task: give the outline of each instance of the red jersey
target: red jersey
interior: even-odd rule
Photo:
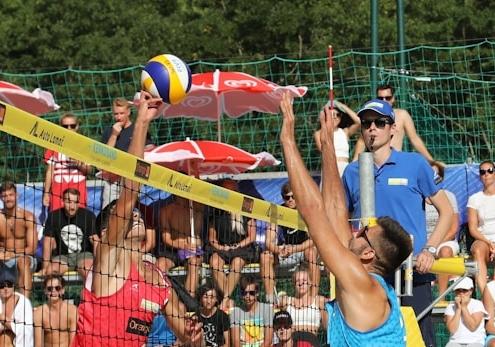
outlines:
[[[68,188],[76,188],[80,193],[80,199],[79,203],[80,207],[86,207],[87,198],[86,177],[78,168],[69,166],[69,158],[64,154],[49,149],[45,151],[44,162],[50,165],[53,165],[53,177],[51,187],[50,210],[51,212],[63,207],[63,191]]]
[[[78,307],[78,318],[76,334],[70,347],[141,347],[146,344],[153,319],[158,311],[166,304],[169,298],[171,289],[170,282],[162,275],[166,287],[158,287],[145,282],[139,274],[135,265],[131,263],[131,270],[123,286],[115,293],[106,297],[96,297],[90,290],[93,275],[89,275],[82,293],[82,300]]]

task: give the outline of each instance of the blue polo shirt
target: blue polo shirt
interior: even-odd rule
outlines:
[[[397,220],[414,239],[414,255],[418,254],[427,242],[426,219],[424,205],[424,199],[434,194],[444,187],[441,183],[437,185],[434,180],[434,172],[427,160],[421,154],[400,152],[392,148],[392,153],[382,167],[374,167],[375,183],[375,216],[389,216]],[[359,171],[358,162],[353,162],[347,166],[343,175],[343,181],[347,204],[349,211],[353,213],[354,218],[360,218],[359,183]]]

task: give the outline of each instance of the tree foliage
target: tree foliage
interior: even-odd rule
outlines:
[[[307,85],[312,87],[303,101],[295,105],[299,113],[314,114],[314,104],[328,95],[327,46],[332,45],[337,56],[334,80],[340,97],[351,102],[350,106],[355,107],[371,94],[369,79],[370,55],[347,54],[352,51],[370,52],[371,40],[370,14],[372,9],[369,1],[269,0],[169,0],[165,1],[93,0],[50,1],[34,0],[0,0],[0,33],[0,71],[29,90],[48,86],[63,110],[84,111],[87,137],[98,138],[103,124],[101,110],[109,107],[113,96],[131,97],[139,84],[139,69],[134,67],[145,64],[149,58],[162,53],[172,53],[187,61],[195,72],[214,69],[225,63],[236,63],[235,68],[259,76],[270,76],[275,83]],[[404,2],[405,42],[408,49],[421,45],[456,46],[481,41],[492,33],[495,3],[482,0],[417,0]],[[412,50],[408,55],[407,69],[419,68],[421,74],[466,73],[493,70],[492,53],[482,47],[471,52],[475,58],[467,59],[461,50]],[[254,130],[242,132],[235,130],[239,123],[225,124],[226,142],[242,143],[244,149],[255,152],[266,149],[280,156],[277,140],[280,119],[252,114]],[[379,0],[379,52],[384,52],[378,65],[394,68],[397,64],[397,0]],[[462,91],[469,88],[451,86],[446,81],[436,89],[450,91],[439,96],[437,105],[446,115],[460,112],[458,103],[469,103],[474,96]],[[213,126],[186,120],[175,120],[170,122],[158,121],[154,123],[156,133],[169,140],[172,125],[182,128],[182,132],[198,138]],[[441,59],[449,63],[438,66],[434,72],[430,66],[416,66],[414,61],[435,61]],[[314,151],[313,143],[299,143],[304,156],[311,156]],[[15,167],[27,167],[39,159],[34,155],[27,163],[17,162]],[[484,81],[492,79],[493,74],[479,74]],[[9,74],[35,74],[35,78]],[[303,134],[301,141],[311,138],[311,134]],[[468,131],[476,125],[465,124]],[[299,63],[312,58],[311,64]],[[266,64],[249,64],[267,60]],[[304,130],[312,132],[312,125]]]
[[[312,0],[280,0],[276,1],[226,0],[189,0],[159,1],[75,0],[60,2],[33,0],[3,0],[0,8],[2,40],[0,44],[1,70],[13,73],[52,71],[70,67],[78,69],[107,69],[144,63],[149,58],[159,53],[172,52],[189,62],[199,60],[226,62],[265,59],[275,55],[298,59],[324,57],[329,43],[338,51],[367,50],[370,45],[370,2],[346,0],[330,2]],[[455,42],[486,37],[493,27],[495,4],[481,0],[419,0],[405,4],[406,44],[411,45]],[[395,49],[397,40],[396,19],[396,0],[381,0],[379,18],[380,45],[382,50]]]

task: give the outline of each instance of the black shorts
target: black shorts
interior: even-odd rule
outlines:
[[[232,250],[224,251],[216,249],[209,245],[206,246],[205,251],[207,255],[208,261],[211,256],[215,253],[223,259],[225,263],[230,264],[234,258],[240,258],[244,260],[248,263],[255,262],[257,256],[257,252],[253,244],[252,244],[245,247],[233,249]]]

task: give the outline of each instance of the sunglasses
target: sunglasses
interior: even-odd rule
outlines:
[[[491,168],[487,169],[480,169],[479,172],[480,176],[482,176],[486,174],[487,173],[491,175],[494,173],[494,168]]]
[[[371,248],[374,250],[375,250],[375,255],[376,259],[380,259],[380,258],[376,252],[376,250],[375,248],[369,239],[367,235],[368,230],[369,230],[367,225],[363,230],[359,237],[363,237],[370,247]]]
[[[4,281],[4,282],[0,284],[0,289],[8,288],[12,288],[14,287],[14,283],[9,281]]]
[[[241,296],[247,296],[245,295],[255,296],[257,294],[257,290],[251,290],[245,291],[247,290],[241,290]]]
[[[308,285],[309,283],[309,281],[305,280],[297,280],[293,283],[296,285],[300,286],[304,285]]]
[[[289,325],[287,326],[280,326],[276,327],[276,331],[288,330],[292,328],[293,327]]]
[[[292,199],[294,200],[294,195],[283,195],[283,199],[286,201],[290,201],[288,200]]]
[[[48,292],[53,292],[51,291],[56,290],[58,292],[63,288],[60,286],[48,286],[44,289]]]
[[[377,96],[377,99],[389,101],[394,97],[392,96]]]
[[[362,119],[361,122],[361,127],[366,130],[370,128],[373,123],[374,123],[377,128],[380,129],[384,129],[387,124],[393,124],[393,122],[388,118],[379,118],[377,119]]]
[[[61,126],[67,129],[75,129],[77,128],[77,124],[62,124]]]

